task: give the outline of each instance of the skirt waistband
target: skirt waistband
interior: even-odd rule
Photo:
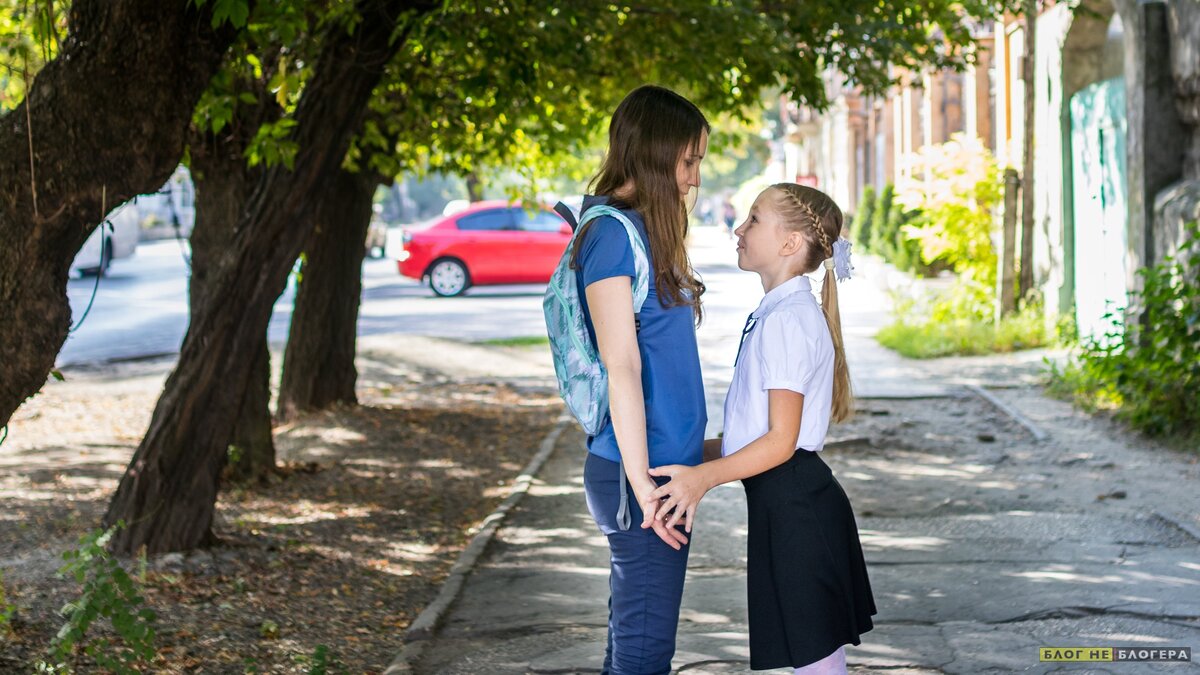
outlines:
[[[743,484],[747,489],[751,489],[780,477],[786,475],[798,467],[804,467],[804,470],[823,470],[827,473],[831,472],[820,456],[820,452],[798,449],[793,454],[787,461],[762,473],[743,479]]]

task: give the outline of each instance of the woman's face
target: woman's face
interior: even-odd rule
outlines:
[[[689,146],[680,157],[677,166],[677,181],[682,199],[686,200],[692,188],[699,188],[701,184],[700,171],[700,165],[707,151],[708,131],[703,131],[698,142]]]

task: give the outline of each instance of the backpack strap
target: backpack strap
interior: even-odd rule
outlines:
[[[635,275],[633,283],[633,305],[636,321],[640,323],[640,319],[636,315],[640,314],[641,309],[648,295],[650,270],[649,260],[645,244],[635,226],[626,215],[616,208],[606,205],[595,205],[588,208],[582,215],[575,230],[571,245],[575,246],[575,239],[582,230],[584,225],[597,218],[604,216],[610,216],[621,222],[626,231],[633,254],[635,269]]]
[[[627,478],[624,470],[623,459],[620,459],[618,463],[619,483],[619,489],[620,493],[616,522],[619,531],[628,531],[631,526],[631,517],[629,509],[629,490],[627,486]]]
[[[573,211],[564,202],[560,201],[554,205],[553,210],[568,223],[574,233],[578,228],[578,222]]]

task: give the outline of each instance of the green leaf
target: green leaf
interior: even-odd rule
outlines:
[[[245,27],[250,11],[249,0],[213,0],[212,28],[217,28],[226,22],[238,29]]]

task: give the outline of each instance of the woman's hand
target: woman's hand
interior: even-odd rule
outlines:
[[[661,467],[652,468],[648,471],[653,477],[668,476],[671,480],[654,491],[650,497],[659,503],[658,514],[660,519],[664,520],[667,528],[673,531],[682,516],[685,520],[685,531],[691,533],[695,513],[699,502],[713,485],[709,481],[703,466],[693,467],[681,465],[668,465]]]
[[[657,485],[647,476],[645,480],[631,480],[631,486],[645,517],[640,527],[644,529],[651,528],[668,545],[677,550],[688,543],[688,538],[684,533],[673,526],[669,526],[658,516],[662,513],[660,500],[653,496]]]

